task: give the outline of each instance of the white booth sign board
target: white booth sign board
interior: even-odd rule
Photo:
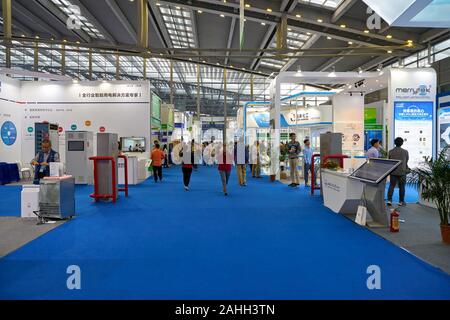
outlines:
[[[343,135],[343,152],[349,152],[355,154],[364,152],[364,97],[359,95],[350,96],[347,94],[338,94],[333,96],[332,100],[333,102],[333,132],[342,133]]]
[[[332,124],[332,106],[325,105],[319,107],[299,108],[295,109],[295,108],[281,111],[280,121],[281,127],[308,126]],[[247,110],[247,128],[270,128],[270,114],[267,110],[266,112]]]
[[[322,190],[324,201],[324,205],[336,213],[351,214],[356,214],[360,203],[364,185],[362,182],[348,178],[349,174],[324,169],[321,171],[322,183]]]
[[[389,149],[394,147],[393,142],[396,137],[402,137],[405,141],[403,147],[409,151],[409,167],[414,168],[418,166],[423,161],[425,157],[433,157],[435,149],[435,127],[434,125],[436,117],[435,112],[436,88],[436,72],[432,69],[425,69],[394,69],[390,71],[389,97],[388,118],[392,119],[390,131],[393,133],[389,140]]]
[[[12,163],[21,161],[22,120],[22,114],[20,102],[20,82],[0,74],[0,135],[1,133],[0,142],[0,162],[5,162]]]
[[[92,82],[88,84],[74,84],[70,82],[51,82],[47,83],[37,82],[22,83],[21,93],[25,104],[21,106],[23,117],[22,121],[24,137],[22,144],[22,162],[28,162],[34,155],[34,133],[32,129],[35,122],[47,121],[51,123],[57,123],[60,127],[60,150],[64,150],[66,131],[90,131],[94,133],[94,151],[96,148],[95,133],[102,132],[116,133],[120,136],[129,137],[133,136],[146,138],[147,150],[150,150],[150,88],[148,82],[134,82],[118,81],[105,83],[101,82]],[[64,161],[64,152],[61,152],[62,161]]]

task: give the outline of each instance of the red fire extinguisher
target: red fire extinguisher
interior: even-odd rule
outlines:
[[[395,210],[397,209],[393,209],[391,212],[390,217],[390,232],[399,232],[399,213]]]

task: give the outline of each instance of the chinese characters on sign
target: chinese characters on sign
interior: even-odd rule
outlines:
[[[111,92],[105,93],[107,92],[103,93],[79,93],[79,97],[82,98],[138,98],[142,97],[142,93],[140,93],[134,92],[136,93],[128,92]]]

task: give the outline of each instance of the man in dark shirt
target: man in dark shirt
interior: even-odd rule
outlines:
[[[408,166],[409,156],[408,151],[402,148],[404,141],[401,137],[395,139],[394,143],[396,147],[389,151],[389,159],[401,160],[401,164],[391,173],[390,178],[390,184],[388,192],[388,206],[392,206],[392,198],[395,187],[398,183],[399,187],[399,205],[402,206],[406,205],[405,200],[405,195],[406,177],[409,170]]]
[[[300,143],[296,140],[296,134],[294,133],[290,133],[290,141],[287,145],[289,161],[291,178],[292,182],[289,186],[291,187],[295,187],[299,186],[300,179],[298,171],[298,159],[301,151],[301,147]]]

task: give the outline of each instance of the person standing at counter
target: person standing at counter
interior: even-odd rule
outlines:
[[[33,184],[39,184],[41,178],[50,176],[50,168],[49,164],[52,162],[60,162],[60,158],[59,153],[52,149],[51,145],[51,141],[47,139],[43,140],[41,145],[41,149],[32,160],[30,163],[35,169],[35,174]]]
[[[395,147],[391,150],[390,150],[388,155],[389,159],[401,160],[401,164],[391,173],[390,178],[390,183],[388,191],[388,206],[392,206],[392,199],[395,187],[398,183],[399,189],[399,205],[402,206],[406,205],[405,200],[405,195],[406,177],[409,170],[408,163],[409,159],[409,155],[408,151],[402,148],[404,141],[401,137],[397,137],[394,141]]]
[[[292,182],[289,186],[291,187],[295,187],[299,186],[299,174],[297,169],[298,165],[298,159],[301,151],[301,147],[300,143],[296,140],[296,134],[294,133],[290,133],[289,138],[290,136],[290,141],[287,145],[289,159],[290,171],[291,178]]]
[[[367,151],[366,156],[368,158],[380,158],[381,156],[380,151],[379,151],[381,147],[379,139],[372,139],[370,143],[371,143],[371,148]]]
[[[164,160],[165,156],[164,152],[160,149],[160,145],[155,143],[155,147],[152,152],[151,155],[152,164],[154,177],[155,182],[158,182],[158,176],[160,181],[162,181],[162,161]]]
[[[310,145],[310,140],[305,138],[304,142],[303,159],[304,175],[305,185],[306,187],[310,186],[309,183],[309,173],[311,169],[311,162],[313,154],[313,151]]]

